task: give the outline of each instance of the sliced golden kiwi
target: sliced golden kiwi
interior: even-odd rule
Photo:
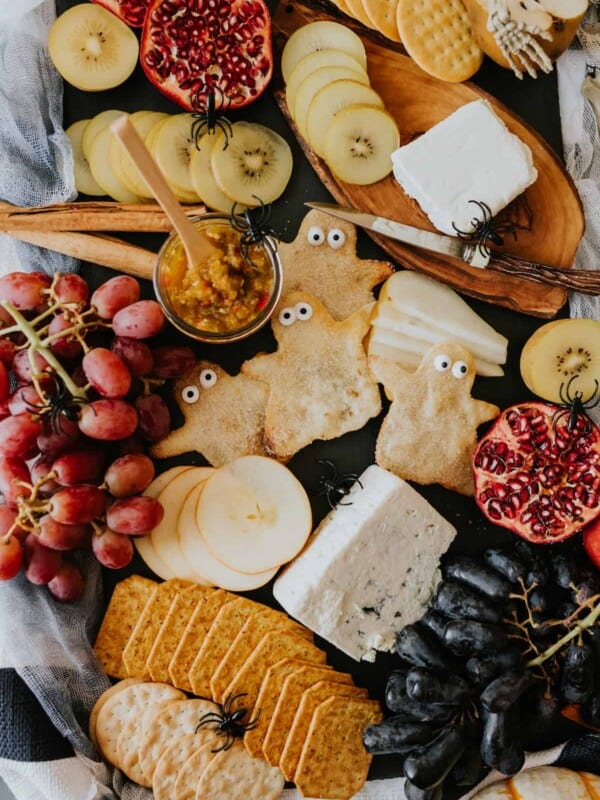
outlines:
[[[309,74],[297,89],[293,111],[291,112],[298,129],[303,137],[307,139],[307,119],[309,107],[317,92],[328,84],[338,80],[355,80],[368,86],[368,79],[353,70],[346,67],[323,67]]]
[[[132,73],[137,63],[139,48],[137,37],[126,24],[101,6],[90,3],[84,3],[72,7],[59,16],[51,26],[48,40],[49,54],[57,70],[68,83],[84,91],[101,91],[116,87],[125,81]]]
[[[331,49],[323,49],[309,54],[300,60],[290,75],[285,89],[286,93],[286,101],[291,114],[294,107],[297,89],[308,75],[321,68],[339,66],[349,68],[363,76],[363,82],[368,84],[368,77],[365,67],[351,55],[341,50]]]
[[[569,394],[572,398],[576,392],[581,392],[583,402],[593,396],[600,381],[600,321],[576,318],[559,320],[543,325],[528,340],[521,353],[520,368],[523,381],[534,394],[548,401],[560,403],[567,399],[567,386],[570,380]]]
[[[130,191],[113,169],[110,162],[110,155],[111,143],[115,136],[110,127],[104,127],[91,143],[88,160],[92,175],[99,185],[104,189],[105,193],[117,201],[125,203],[138,203],[145,202],[145,199]]]
[[[114,139],[111,144],[110,158],[112,163],[113,159],[118,162],[118,166],[115,170],[121,179],[132,192],[143,197],[154,197],[129,155],[119,140]],[[140,111],[131,114],[130,119],[137,132],[144,141],[157,124],[169,118],[168,114],[162,112],[148,111]]]
[[[217,184],[212,171],[211,160],[211,152],[216,134],[207,133],[199,140],[198,147],[192,154],[190,162],[190,173],[192,185],[202,201],[207,207],[227,214],[231,213],[234,201],[221,190]],[[238,205],[235,210],[240,212],[244,208]]]
[[[224,148],[224,132],[217,133],[211,152],[211,164],[213,173],[218,186],[231,200],[247,206],[255,206],[272,202],[283,193],[291,176],[293,160],[289,145],[281,136],[269,128],[255,123],[238,122],[233,125],[233,129],[228,146]]]
[[[287,82],[294,68],[302,58],[316,51],[327,49],[335,49],[344,51],[355,58],[366,69],[366,54],[361,39],[347,27],[339,23],[331,21],[318,21],[304,26],[296,30],[289,38],[282,53],[281,64],[283,79]]]
[[[326,133],[332,119],[341,109],[353,104],[364,104],[374,106],[383,107],[384,103],[378,94],[368,86],[354,80],[337,80],[328,84],[318,91],[309,105],[306,123],[307,138],[310,145],[317,154],[324,157],[326,149]]]
[[[92,196],[103,196],[105,193],[93,177],[89,167],[89,164],[83,153],[81,144],[85,128],[91,120],[85,119],[74,123],[65,131],[70,140],[72,148],[73,155],[75,186],[77,192]]]
[[[392,116],[382,108],[361,104],[346,106],[334,116],[327,129],[325,155],[328,166],[339,179],[348,183],[363,185],[375,183],[388,175],[392,170],[391,153],[398,148],[400,139],[397,126]]]
[[[126,112],[114,109],[109,109],[98,114],[90,119],[84,130],[81,143],[84,157],[89,161],[92,143],[98,134]]]
[[[192,115],[184,113],[171,116],[157,131],[152,143],[152,153],[163,174],[170,184],[178,189],[180,194],[192,196],[199,200],[192,184],[190,174],[190,159],[196,147],[191,135],[193,119]]]

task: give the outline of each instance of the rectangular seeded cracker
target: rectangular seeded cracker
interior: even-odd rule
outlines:
[[[138,620],[157,585],[155,582],[138,575],[132,575],[117,584],[114,590],[95,642],[94,649],[99,662],[108,675],[120,679],[128,677],[122,657],[124,649]]]
[[[211,695],[214,701],[223,703],[227,695],[229,685],[260,642],[264,635],[276,629],[294,630],[297,634],[312,641],[312,633],[281,612],[266,608],[250,616],[228,649],[223,659],[211,679]]]
[[[259,604],[247,598],[239,597],[220,608],[198,652],[189,672],[189,678],[194,694],[204,697],[211,697],[211,679],[226,654],[229,647],[240,631],[249,617],[261,609]]]
[[[334,696],[368,698],[367,690],[351,685],[326,680],[318,682],[304,691],[287,737],[283,751],[279,760],[279,766],[287,781],[293,781],[314,712],[319,704]]]
[[[175,596],[153,645],[147,660],[148,671],[152,680],[158,682],[170,682],[169,664],[186,629],[187,625],[200,598],[213,590],[204,586],[194,585],[184,590]]]
[[[190,586],[190,582],[175,578],[158,585],[142,612],[123,651],[123,661],[129,677],[139,677],[147,681],[150,677],[147,665],[147,659],[174,597],[184,589]]]
[[[349,674],[332,671],[330,672],[314,665],[309,665],[300,668],[285,678],[266,736],[262,746],[263,755],[271,766],[279,765],[280,758],[285,746],[286,740],[291,728],[304,691],[319,682],[325,680],[352,685],[352,679]]]
[[[221,607],[225,604],[235,599],[233,595],[223,590],[214,590],[200,598],[169,664],[169,674],[173,685],[186,691],[191,691],[191,686],[188,674],[194,660],[213,621]]]
[[[262,745],[265,737],[286,677],[308,663],[294,658],[285,658],[268,669],[262,682],[256,702],[250,718],[257,719],[256,727],[246,732],[243,741],[249,754],[254,758],[263,758]],[[332,668],[324,664],[320,668],[331,672]]]
[[[380,722],[383,718],[380,706],[376,701],[344,697],[332,697],[319,705],[314,712],[295,775],[296,786],[304,797],[323,798],[330,800],[349,800],[361,789],[366,780],[372,757],[364,748],[362,734],[365,727]]]
[[[244,702],[247,702],[249,707],[255,707],[261,684],[268,669],[283,658],[297,658],[315,664],[324,664],[326,659],[326,654],[309,641],[302,637],[292,630],[281,629],[269,632],[265,635],[227,688],[225,697],[245,694]]]

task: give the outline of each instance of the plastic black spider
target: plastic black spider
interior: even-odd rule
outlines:
[[[578,390],[571,394],[571,386],[573,381],[577,379],[578,375],[573,375],[566,384],[562,382],[559,389],[559,396],[564,407],[559,408],[553,417],[553,428],[555,429],[561,419],[568,417],[567,424],[567,430],[570,434],[574,432],[580,419],[583,419],[583,426],[582,435],[585,436],[591,431],[592,425],[587,415],[587,411],[597,406],[600,402],[600,385],[597,379],[594,380],[594,390],[590,396],[584,401],[582,392]]]
[[[279,239],[278,234],[268,225],[271,215],[271,205],[265,205],[257,196],[253,196],[261,204],[254,209],[246,208],[241,214],[235,211],[237,204],[233,205],[230,217],[230,223],[233,229],[241,233],[240,244],[240,251],[244,259],[250,266],[257,267],[250,258],[249,251],[250,246],[258,244],[268,237]]]
[[[65,433],[62,423],[64,419],[75,423],[78,419],[78,406],[87,404],[89,400],[79,397],[73,397],[56,374],[52,375],[53,391],[46,392],[46,402],[39,404],[28,401],[26,403],[32,413],[41,418],[49,419],[52,431],[56,434]]]
[[[217,753],[228,749],[233,746],[235,739],[243,737],[246,732],[254,729],[258,723],[260,713],[253,719],[248,722],[242,721],[249,711],[244,707],[233,710],[235,701],[247,695],[244,693],[226,698],[223,704],[219,706],[221,712],[208,712],[201,717],[194,732],[207,725],[214,725],[218,736],[225,735],[225,743],[210,752]]]
[[[356,473],[347,473],[339,474],[334,463],[327,459],[317,459],[316,463],[323,465],[327,468],[327,473],[320,475],[318,487],[317,496],[326,496],[329,507],[333,510],[338,505],[347,506],[353,504],[350,502],[342,502],[342,498],[346,497],[356,482],[362,490],[363,485]]]
[[[191,130],[191,135],[197,149],[200,149],[199,144],[201,137],[206,133],[213,135],[218,128],[224,135],[224,143],[223,150],[227,149],[230,139],[233,134],[232,125],[228,119],[221,115],[222,110],[229,106],[229,102],[221,90],[216,87],[211,87],[207,93],[205,108],[192,114],[193,120]],[[219,107],[217,110],[216,93],[218,93],[219,99]]]
[[[517,240],[517,229],[528,229],[531,225],[520,225],[515,220],[507,219],[503,221],[495,220],[489,207],[485,202],[470,200],[469,203],[477,207],[479,213],[471,219],[472,231],[464,231],[458,228],[453,221],[452,226],[456,233],[460,238],[475,242],[480,254],[487,259],[492,254],[488,243],[491,242],[498,246],[503,246],[505,235],[512,235],[515,241]]]

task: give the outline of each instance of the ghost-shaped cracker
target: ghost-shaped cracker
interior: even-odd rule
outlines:
[[[257,356],[241,365],[243,374],[265,382],[269,387],[265,419],[265,446],[268,453],[283,461],[316,439],[332,439],[363,427],[369,419],[377,415],[381,407],[379,389],[370,371],[362,341],[369,328],[370,306],[364,307],[343,321],[336,321],[317,297],[303,292],[294,292],[284,297],[272,319],[272,328],[279,347],[275,353]]]
[[[447,488],[466,495],[474,493],[471,459],[476,445],[478,426],[496,417],[500,413],[497,406],[470,397],[475,375],[474,359],[468,350],[455,343],[442,343],[434,346],[425,354],[416,372],[408,373],[392,361],[373,355],[369,360],[372,371],[381,383],[392,402],[379,433],[376,446],[376,463],[404,479],[423,484],[437,483]]]
[[[359,258],[356,253],[356,226],[313,208],[305,215],[295,239],[290,243],[279,242],[278,251],[283,269],[283,296],[295,290],[307,292],[319,298],[333,317],[338,320],[344,319],[374,299],[372,289],[390,276],[393,271],[392,265],[384,261]]]
[[[265,455],[263,445],[265,410],[268,392],[267,385],[242,374],[231,376],[216,364],[206,361],[199,361],[174,384],[174,394],[185,420],[183,426],[173,431],[151,448],[152,455],[159,458],[171,457],[195,450],[205,457],[212,466],[219,467],[241,456],[258,454]]]

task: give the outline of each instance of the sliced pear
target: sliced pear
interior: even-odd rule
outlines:
[[[130,191],[113,169],[110,162],[111,142],[116,138],[109,126],[101,130],[91,144],[88,160],[91,172],[94,178],[107,194],[118,202],[129,203],[143,203],[147,200]]]
[[[333,173],[341,180],[353,184],[366,185],[375,183],[388,175],[392,168],[391,153],[398,148],[400,140],[398,128],[392,116],[382,108],[361,104],[346,106],[334,116],[329,125],[326,136],[326,161]]]
[[[114,109],[110,109],[99,113],[90,120],[84,130],[81,144],[84,157],[89,161],[92,143],[100,132],[106,128],[114,121],[127,112]]]
[[[211,153],[215,134],[206,133],[199,141],[198,148],[192,153],[190,164],[190,173],[192,185],[202,201],[207,207],[227,214],[231,213],[234,201],[222,191],[217,184],[212,171],[211,160]],[[235,212],[244,210],[238,205]]]
[[[233,132],[228,146],[224,148],[224,133],[217,134],[211,151],[211,163],[213,175],[221,191],[233,200],[246,206],[254,206],[271,203],[283,193],[290,179],[293,165],[293,160],[290,147],[282,137],[271,129],[259,124],[244,122],[238,122],[233,125]]]
[[[398,364],[407,371],[411,372],[417,369],[422,359],[421,355],[395,346],[383,343],[374,338],[370,334],[368,346],[368,355],[373,355],[385,358]]]
[[[119,141],[115,139],[111,145],[110,159],[118,158],[120,170],[119,174],[125,184],[129,187],[131,191],[143,197],[154,197],[132,160]],[[143,141],[159,122],[169,119],[169,115],[163,112],[142,111],[131,114],[130,120]],[[118,155],[113,156],[113,147]]]
[[[354,104],[363,104],[384,107],[383,101],[377,93],[367,85],[353,80],[336,80],[320,89],[313,98],[309,106],[306,125],[307,136],[309,143],[315,152],[322,157],[325,157],[326,141],[326,133],[332,119],[341,109]]]
[[[137,37],[127,25],[101,6],[89,3],[83,3],[72,7],[59,16],[50,28],[48,42],[49,54],[57,70],[68,83],[84,91],[101,91],[113,88],[123,83],[133,72],[138,60],[139,48]]]
[[[289,38],[282,52],[281,67],[283,78],[287,82],[292,72],[300,60],[307,55],[316,51],[327,49],[342,50],[356,59],[366,69],[366,53],[361,39],[347,27],[339,23],[330,21],[318,21],[304,26],[296,30]]]
[[[551,402],[560,403],[569,399],[567,395],[567,383],[572,380],[568,394],[571,398],[579,391],[584,402],[597,395],[600,382],[600,321],[580,318],[558,320],[545,324],[536,331],[526,343],[521,353],[520,368],[523,379],[528,388],[536,395]]]
[[[292,113],[295,122],[302,136],[307,139],[307,120],[310,104],[318,91],[334,81],[341,80],[355,80],[368,86],[368,79],[348,67],[323,67],[309,74],[299,86],[296,92],[294,107]]]
[[[231,569],[250,574],[265,572],[289,561],[302,549],[311,531],[312,519],[310,503],[302,485],[286,467],[272,459],[260,456],[246,456],[237,459],[216,471],[206,483],[197,507],[198,525],[208,548],[216,558]]]
[[[268,571],[251,575],[232,570],[224,565],[214,557],[207,547],[197,523],[197,507],[205,484],[199,486],[190,493],[184,502],[178,522],[178,529],[179,543],[186,560],[196,572],[201,573],[210,584],[231,591],[250,591],[266,584],[273,578],[277,571],[277,567]]]
[[[75,185],[77,192],[92,196],[103,196],[105,192],[94,179],[89,167],[89,164],[83,153],[81,142],[85,128],[90,121],[89,119],[84,119],[72,124],[65,132],[69,138],[72,147],[74,171]]]
[[[156,161],[169,184],[177,188],[181,194],[190,196],[192,202],[199,200],[192,184],[190,173],[190,159],[196,148],[195,142],[192,138],[191,133],[193,118],[191,114],[177,114],[169,118],[155,133],[152,144],[152,152]]]
[[[312,52],[300,60],[290,75],[285,89],[286,93],[286,101],[291,112],[294,107],[296,93],[299,86],[309,74],[323,67],[329,67],[340,66],[350,68],[365,78],[363,82],[368,84],[368,76],[364,65],[353,56],[341,50],[325,49]]]

